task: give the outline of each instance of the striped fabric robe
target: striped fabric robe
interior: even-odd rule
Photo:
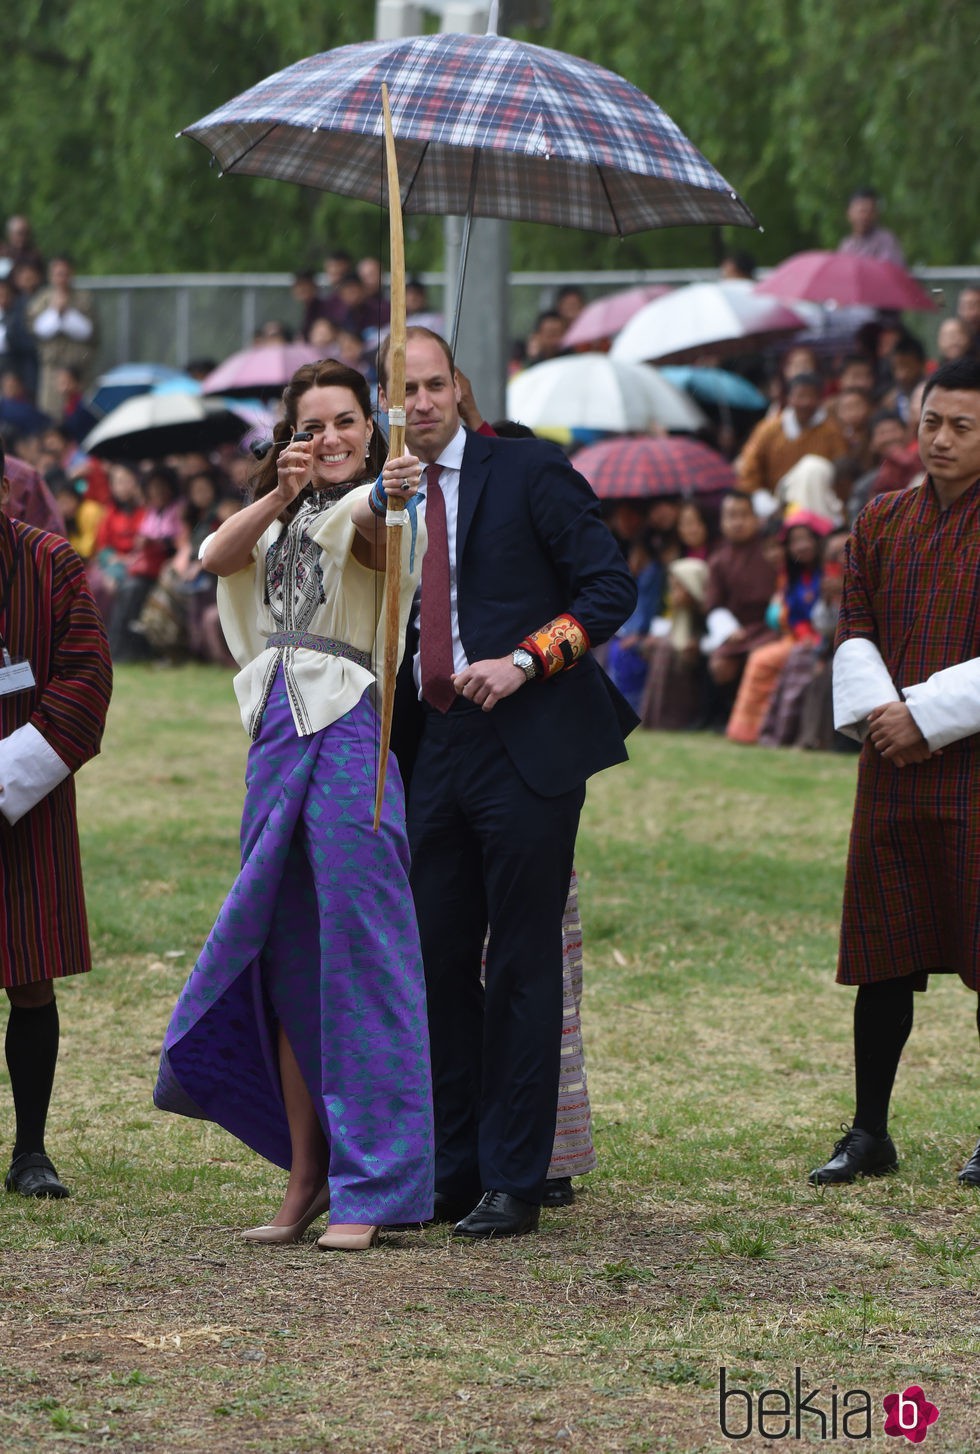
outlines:
[[[0,815],[0,983],[7,988],[85,971],[91,967],[78,838],[73,772],[99,751],[111,690],[111,667],[104,625],[89,591],[82,562],[64,539],[0,515],[0,603],[12,568],[18,537],[23,544],[6,611],[0,617],[0,628],[12,660],[29,660],[37,683],[33,689],[0,696],[0,782],[3,770],[3,739],[29,722],[68,769],[68,775],[13,825]]]
[[[929,479],[914,489],[877,498],[860,514],[849,542],[834,668],[836,726],[853,736],[864,737],[868,710],[904,696],[930,747],[943,752],[922,763],[896,769],[866,740],[862,751],[847,866],[837,982],[855,985],[914,974],[917,988],[925,988],[929,971],[957,972],[970,988],[980,989],[980,719],[976,686],[980,633],[980,479],[944,511]],[[955,711],[959,718],[940,736],[932,724]]]

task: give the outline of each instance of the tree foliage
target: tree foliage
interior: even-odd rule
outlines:
[[[763,235],[732,229],[724,240],[771,262],[805,246],[834,246],[842,233],[846,195],[854,185],[874,184],[886,200],[886,217],[914,261],[938,264],[980,261],[976,199],[980,81],[980,8],[971,0],[877,0],[869,6],[846,0],[687,0],[554,0],[551,25],[524,38],[582,55],[626,76],[661,105],[749,203],[765,228]],[[6,211],[27,211],[45,248],[69,248],[85,272],[290,268],[318,263],[330,245],[377,253],[383,236],[379,209],[314,191],[246,178],[217,178],[201,148],[174,133],[259,79],[309,53],[372,37],[374,14],[370,0],[327,0],[303,9],[272,0],[160,0],[154,5],[119,5],[113,0],[21,0],[5,19],[5,82],[0,97]],[[527,267],[616,267],[713,263],[723,240],[716,229],[688,228],[617,240],[523,225],[513,230],[512,263]],[[409,227],[409,265],[438,266],[441,236],[437,221],[414,220]]]

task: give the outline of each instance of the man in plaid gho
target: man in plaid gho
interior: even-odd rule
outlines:
[[[941,366],[926,385],[918,436],[926,478],[920,485],[875,499],[858,517],[848,547],[834,667],[835,726],[863,742],[845,888],[837,982],[858,986],[854,1018],[856,1110],[829,1162],[810,1173],[811,1184],[840,1183],[897,1169],[897,1153],[887,1129],[889,1100],[901,1053],[913,1025],[913,991],[926,989],[930,972],[957,973],[973,991],[980,987],[980,732],[980,361],[964,359]],[[980,1142],[958,1178],[980,1188]]]

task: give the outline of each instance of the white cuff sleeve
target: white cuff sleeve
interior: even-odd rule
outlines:
[[[901,699],[876,645],[865,637],[849,637],[838,648],[833,659],[833,689],[834,723],[836,730],[863,743],[868,729],[867,716],[875,707]]]
[[[701,638],[700,646],[703,653],[708,654],[717,649],[737,631],[741,629],[739,621],[727,607],[717,607],[708,613],[706,621],[706,634]]]
[[[32,724],[28,722],[0,741],[0,812],[12,826],[70,774],[69,768]]]
[[[93,334],[94,326],[91,320],[77,308],[69,307],[61,317],[61,331],[66,335],[76,341],[87,341]]]
[[[45,339],[53,338],[60,332],[60,316],[54,307],[50,306],[42,310],[35,319],[33,325],[35,334],[39,337]]]
[[[980,731],[980,658],[975,658],[934,673],[927,680],[904,689],[905,701],[930,750],[934,752],[951,743]]]

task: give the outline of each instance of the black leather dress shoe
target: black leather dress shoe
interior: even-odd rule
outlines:
[[[70,1196],[70,1191],[60,1180],[53,1165],[47,1156],[42,1153],[23,1153],[13,1160],[5,1180],[5,1187],[8,1192],[15,1192],[28,1197],[62,1199]]]
[[[958,1182],[965,1184],[980,1187],[980,1140],[977,1145],[972,1155],[958,1175]]]
[[[549,1178],[545,1184],[542,1200],[542,1205],[546,1207],[564,1207],[574,1204],[575,1194],[570,1177]]]
[[[897,1151],[889,1135],[878,1137],[858,1127],[841,1126],[846,1134],[835,1144],[833,1156],[827,1163],[811,1172],[808,1178],[809,1184],[816,1185],[852,1183],[859,1176],[871,1177],[890,1173],[898,1169]]]
[[[485,1193],[475,1208],[456,1224],[452,1236],[475,1238],[508,1237],[523,1235],[537,1230],[540,1210],[539,1206],[524,1201],[502,1191],[491,1189]]]

